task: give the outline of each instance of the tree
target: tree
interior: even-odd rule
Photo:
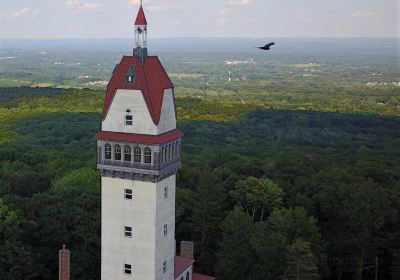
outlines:
[[[189,210],[191,213],[189,220],[192,227],[192,234],[195,245],[196,260],[198,261],[197,271],[210,274],[214,273],[215,259],[216,241],[220,239],[220,225],[223,219],[225,213],[223,208],[225,197],[223,190],[220,185],[213,185],[210,178],[203,178],[203,180],[198,182],[188,201],[189,203]]]
[[[320,278],[316,264],[316,260],[314,255],[310,249],[309,242],[304,241],[299,239],[287,247],[286,260],[287,263],[284,274],[282,278],[284,280],[316,280],[320,279]]]
[[[267,221],[267,226],[271,232],[279,233],[284,235],[286,239],[286,244],[289,245],[294,243],[298,240],[303,240],[308,242],[310,249],[315,257],[318,268],[321,273],[325,274],[326,270],[326,261],[325,244],[322,238],[316,223],[316,219],[311,216],[309,216],[305,209],[301,207],[297,207],[288,209],[282,208],[273,212]]]
[[[392,258],[391,273],[392,279],[400,279],[400,253],[395,253],[397,254],[393,254]]]
[[[21,214],[8,208],[1,198],[0,200],[0,274],[2,279],[35,279],[35,277],[42,269],[40,266],[35,264],[35,257],[33,256],[31,247],[24,242],[25,236],[25,232],[24,228],[27,222]]]
[[[237,206],[225,219],[222,225],[223,235],[219,250],[217,253],[217,279],[224,280],[238,280],[251,279],[250,276],[253,269],[254,259],[250,243],[250,239],[252,227],[252,224],[248,216]]]
[[[283,194],[281,188],[277,184],[272,181],[268,179],[258,179],[254,177],[247,177],[246,179],[238,181],[236,185],[234,190],[230,192],[230,195],[238,201],[246,211],[251,218],[252,222],[255,222],[258,216],[258,221],[262,221],[264,218],[267,211],[268,213],[274,209],[279,208],[282,204],[282,196]]]
[[[76,279],[95,279],[99,277],[100,271],[100,185],[98,172],[88,168],[85,168],[74,171],[57,181],[52,189],[45,193],[35,195],[32,199],[36,212],[34,214],[37,218],[39,232],[35,236],[38,247],[38,251],[41,251],[47,264],[51,264],[53,276],[57,273],[57,251],[62,244],[67,244],[73,256],[71,259],[71,267],[72,277]]]

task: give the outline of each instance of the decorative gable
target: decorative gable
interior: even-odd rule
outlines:
[[[107,114],[117,90],[122,89],[140,90],[142,93],[148,110],[155,125],[159,124],[162,107],[164,94],[165,89],[172,89],[173,85],[157,56],[149,56],[144,58],[143,65],[139,57],[133,56],[124,56],[121,61],[116,67],[107,87],[105,100],[103,108],[103,121]],[[130,83],[127,82],[127,78],[129,74],[134,75],[134,80]]]

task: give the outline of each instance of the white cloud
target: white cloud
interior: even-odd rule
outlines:
[[[227,24],[229,20],[229,16],[234,8],[236,7],[243,6],[247,6],[251,4],[252,2],[252,0],[227,0],[221,9],[217,14],[217,18],[216,23],[219,27],[220,26]]]
[[[132,6],[132,5],[136,6],[141,4],[141,0],[128,0],[127,2],[127,6]]]
[[[96,2],[84,2],[80,0],[66,0],[65,2],[65,6],[75,12],[99,12],[103,10],[105,6],[105,4]]]
[[[355,11],[349,15],[349,17],[354,18],[369,18],[375,16],[376,13],[372,11]]]
[[[145,10],[146,10],[154,12],[171,11],[171,10],[180,11],[186,11],[193,10],[195,6],[194,2],[192,1],[184,1],[184,3],[171,3],[171,1],[159,1],[147,0],[143,3]],[[141,2],[140,0],[128,0],[127,3],[127,7],[129,8],[133,8],[137,9]]]
[[[68,0],[65,2],[65,6],[67,6],[69,8],[74,8],[79,7],[80,3],[80,1],[78,0]]]
[[[226,5],[229,6],[246,6],[250,4],[251,4],[251,0],[229,0]]]
[[[30,17],[35,16],[40,12],[38,10],[30,8],[31,7],[25,7],[21,9],[16,11],[10,12],[5,12],[0,14],[0,18],[11,20],[9,19],[14,19],[26,16],[26,17]]]

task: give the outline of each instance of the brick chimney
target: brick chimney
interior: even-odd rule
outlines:
[[[193,260],[193,253],[194,247],[193,242],[189,241],[181,241],[180,246],[180,256],[183,257],[188,258]]]
[[[59,280],[70,280],[70,252],[67,248],[66,250],[66,245],[63,245],[63,247],[60,251],[59,249]]]

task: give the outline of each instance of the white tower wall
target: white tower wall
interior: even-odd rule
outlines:
[[[175,253],[175,190],[176,176],[173,175],[157,183],[106,177],[102,177],[102,257],[101,270],[102,280],[132,279],[139,280],[169,280],[174,279],[174,267],[173,260]],[[133,200],[128,200],[124,198],[124,189],[133,189]],[[124,226],[132,227],[133,233],[131,238],[124,236]],[[132,275],[124,275],[124,264],[132,264]],[[164,197],[165,187],[168,187],[168,197]],[[166,260],[167,270],[163,273],[163,265]],[[164,227],[167,223],[167,235],[164,235]]]

